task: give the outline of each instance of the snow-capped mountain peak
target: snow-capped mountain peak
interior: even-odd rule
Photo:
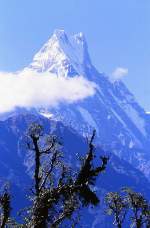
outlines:
[[[134,166],[142,171],[150,180],[150,161],[150,155],[147,149],[150,145],[150,121],[143,108],[137,103],[132,94],[126,87],[122,81],[112,82],[107,78],[105,74],[99,73],[92,64],[89,57],[87,44],[84,35],[81,33],[71,36],[67,35],[64,30],[56,30],[48,41],[34,57],[32,62],[29,67],[30,68],[39,72],[52,72],[56,74],[60,77],[74,77],[78,75],[81,75],[92,81],[96,84],[96,92],[93,96],[81,101],[69,105],[65,104],[62,104],[54,108],[50,107],[46,110],[43,109],[42,113],[38,110],[37,110],[40,114],[62,122],[67,126],[70,126],[82,135],[89,135],[93,129],[96,129],[97,135],[96,143],[104,145],[106,148],[125,160],[129,161]]]
[[[55,30],[52,36],[48,41],[40,50],[34,57],[32,62],[29,67],[32,69],[39,71],[48,71],[54,73],[55,73],[59,76],[64,76],[64,77],[68,76],[83,75],[85,74],[85,66],[90,65],[90,59],[89,57],[88,50],[85,38],[82,32],[73,36],[68,36],[65,32],[64,30]]]

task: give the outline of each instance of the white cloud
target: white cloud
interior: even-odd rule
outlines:
[[[53,106],[57,105],[62,102],[72,103],[86,98],[86,97],[94,95],[96,86],[93,82],[87,80],[81,76],[77,76],[73,78],[66,78],[58,77],[54,74],[48,73],[39,73],[27,70],[19,73],[10,73],[0,72],[0,113],[7,112],[12,110],[16,107],[28,107],[26,108],[35,107],[44,107]]]
[[[125,76],[128,74],[128,69],[126,68],[121,67],[117,67],[112,73],[110,77],[112,79],[110,80],[117,81],[115,80],[120,80]]]

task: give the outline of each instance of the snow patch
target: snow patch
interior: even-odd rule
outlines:
[[[40,112],[41,115],[49,119],[53,117],[53,114],[52,113],[43,111],[44,112]]]
[[[132,139],[129,144],[129,148],[132,149],[134,145],[134,143]]]
[[[144,136],[148,136],[147,135],[145,128],[145,123],[144,119],[141,118],[135,109],[133,109],[131,105],[126,104],[124,107],[124,109],[126,113],[133,122],[135,125]]]
[[[78,109],[81,115],[85,121],[86,122],[87,122],[89,126],[90,124],[90,126],[94,128],[92,129],[95,129],[97,133],[98,134],[99,134],[99,130],[97,125],[92,116],[87,110],[81,107],[78,107]]]

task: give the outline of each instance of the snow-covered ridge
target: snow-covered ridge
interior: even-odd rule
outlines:
[[[62,76],[66,77],[68,74],[73,75],[78,74],[83,75],[84,73],[84,66],[89,60],[86,41],[83,34],[81,33],[68,37],[64,30],[55,30],[55,31],[52,36],[48,41],[34,57],[32,62],[29,67],[36,70],[41,71],[49,71],[55,73],[57,73],[58,76]],[[86,63],[85,61],[86,58]]]

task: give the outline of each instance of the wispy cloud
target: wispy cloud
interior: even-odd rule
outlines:
[[[112,73],[110,76],[111,80],[115,81],[118,80],[122,79],[122,78],[128,74],[128,69],[126,68],[121,67],[117,67]]]
[[[28,107],[26,108],[35,107],[41,107],[55,106],[62,102],[71,103],[84,99],[90,96],[94,95],[96,86],[93,82],[87,80],[81,76],[77,76],[73,78],[67,78],[57,77],[56,75],[49,73],[37,73],[30,70],[26,71],[23,71],[19,73],[10,73],[0,72],[0,113],[1,113],[13,110],[16,107]]]

